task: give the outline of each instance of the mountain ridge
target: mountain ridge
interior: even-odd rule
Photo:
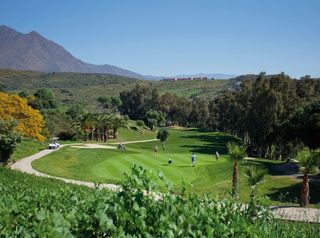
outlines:
[[[175,77],[205,77],[219,79],[227,79],[235,77],[235,75],[225,74],[195,74],[189,75],[185,74],[174,76],[161,76],[143,75],[132,71],[108,64],[98,65],[85,62],[79,59],[74,56],[62,46],[43,36],[38,31],[32,31],[28,33],[21,33],[10,27],[4,25],[0,25],[0,68],[3,69],[28,70],[46,72],[62,72],[85,73],[94,73],[118,75],[128,77],[140,79],[157,80]]]
[[[85,62],[75,57],[62,46],[46,38],[39,33],[34,31],[25,34],[17,31],[7,26],[1,25],[0,28],[0,68],[7,69],[28,70],[46,72],[66,72],[89,73],[99,73],[119,75],[141,79],[146,79],[143,75],[115,66],[106,64],[102,65],[96,65]]]

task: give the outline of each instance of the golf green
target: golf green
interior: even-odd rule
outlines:
[[[40,159],[33,162],[32,165],[36,170],[52,175],[62,177],[86,181],[114,183],[119,183],[123,177],[123,173],[129,173],[132,164],[142,165],[143,167],[156,173],[160,170],[168,180],[172,183],[175,190],[179,190],[182,179],[192,184],[191,191],[198,193],[209,193],[213,196],[222,196],[228,194],[231,185],[232,171],[233,163],[227,159],[227,155],[226,142],[238,140],[230,135],[224,133],[200,131],[196,129],[169,129],[170,136],[166,142],[166,151],[162,150],[161,143],[158,141],[135,143],[126,145],[126,151],[119,151],[116,149],[90,148],[76,148],[69,146],[63,148]],[[241,197],[246,200],[250,191],[241,172],[240,177]],[[274,188],[274,182],[280,179],[269,176],[267,185],[263,185],[263,193],[267,193],[269,190]],[[293,183],[298,183],[294,180],[283,180],[276,182],[280,187],[287,186]],[[191,156],[193,152],[196,154],[196,167],[191,167]],[[241,166],[241,170],[253,161],[244,161]],[[216,161],[215,154],[217,150],[221,155],[218,161]],[[157,153],[153,151],[156,144],[160,150]],[[264,165],[258,161],[253,162],[264,167]],[[168,159],[172,159],[172,165],[168,164]]]

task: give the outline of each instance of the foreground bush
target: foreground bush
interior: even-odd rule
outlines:
[[[188,194],[184,188],[180,194],[173,194],[169,185],[167,192],[159,194],[154,182],[154,177],[141,167],[134,166],[131,175],[127,175],[122,184],[122,191],[112,192],[101,189],[91,189],[84,187],[66,184],[62,182],[48,179],[40,178],[4,169],[0,169],[0,237],[149,237],[318,237],[320,230],[319,226],[300,223],[281,222],[274,220],[264,208],[257,210],[255,218],[250,216],[246,209],[241,208],[241,204],[235,203],[229,200],[217,201],[208,198]]]

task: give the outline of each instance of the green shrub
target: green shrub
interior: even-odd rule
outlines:
[[[136,123],[137,126],[140,127],[145,127],[145,124],[143,120],[137,120]]]
[[[0,120],[0,165],[2,164],[6,164],[16,149],[18,145],[18,144],[21,140],[21,136],[15,132],[15,127],[17,126],[17,122],[13,120],[8,121]]]
[[[229,200],[213,200],[205,196],[192,195],[184,191],[179,194],[173,194],[169,185],[166,192],[160,193],[154,180],[155,176],[141,167],[133,166],[131,175],[126,175],[122,183],[122,191],[114,192],[103,189],[90,189],[86,187],[71,185],[51,179],[40,178],[14,171],[4,169],[0,169],[0,237],[318,237],[320,230],[319,226],[314,226],[304,223],[279,222],[274,220],[265,208],[257,208],[256,217],[249,216],[245,208],[239,203]],[[168,185],[162,175],[158,178]]]

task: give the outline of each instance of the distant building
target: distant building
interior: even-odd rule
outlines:
[[[199,80],[208,80],[208,78],[206,77],[188,77],[186,78],[165,78],[162,80],[167,81],[184,81]]]

